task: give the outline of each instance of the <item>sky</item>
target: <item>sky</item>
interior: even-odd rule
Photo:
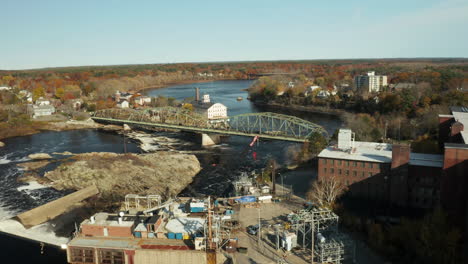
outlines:
[[[347,58],[458,57],[468,57],[468,0],[307,0],[242,0],[218,1],[170,0],[166,1],[150,0],[123,1],[115,0],[81,0],[77,1],[55,0],[0,0],[0,69],[5,70],[68,66],[227,61],[334,59]]]

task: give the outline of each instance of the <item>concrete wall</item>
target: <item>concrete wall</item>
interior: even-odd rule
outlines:
[[[221,140],[220,135],[212,134],[202,134],[202,146],[209,146],[219,144]]]
[[[99,191],[96,186],[93,185],[88,187],[63,197],[38,207],[28,211],[20,214],[16,216],[21,223],[27,228],[43,223],[60,215],[65,212],[76,203],[95,195],[99,193]]]
[[[141,249],[135,251],[134,264],[164,264],[168,263],[175,264],[206,264],[207,260],[206,251],[184,250],[145,250]],[[223,255],[218,253],[217,256],[217,263],[222,263],[226,260]]]

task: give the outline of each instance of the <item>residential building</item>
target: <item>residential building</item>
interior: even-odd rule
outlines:
[[[35,119],[42,116],[49,116],[56,112],[55,107],[51,105],[34,105],[30,104],[29,106],[28,104],[28,110],[34,119]]]
[[[1,86],[0,89],[0,91],[8,91],[12,89],[12,87]]]
[[[75,110],[79,110],[81,107],[83,103],[83,100],[81,99],[70,99],[72,100],[67,100],[65,103],[65,104],[70,106]]]
[[[134,100],[136,104],[143,106],[143,105],[147,105],[151,103],[151,97],[145,96],[136,96]]]
[[[119,108],[129,108],[129,101],[125,100],[126,99],[121,99],[117,104],[116,106]]]
[[[361,75],[355,76],[355,83],[356,89],[360,90],[362,89],[367,91],[370,93],[375,92],[379,92],[383,89],[382,88],[388,85],[387,80],[387,76],[383,75],[375,75],[375,71],[370,71],[365,75]]]
[[[35,103],[37,106],[41,106],[50,105],[50,101],[46,99],[45,99],[42,97],[41,97],[37,99]]]
[[[305,92],[304,95],[307,96],[312,93],[312,92],[316,90],[321,89],[321,87],[316,85],[312,85],[312,86],[307,87]]]

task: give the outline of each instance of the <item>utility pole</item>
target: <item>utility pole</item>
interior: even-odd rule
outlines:
[[[311,232],[311,264],[314,264],[314,235],[315,227],[314,220],[312,217],[312,220],[311,225],[312,223]]]
[[[258,227],[259,225],[258,230],[258,247],[260,250],[261,234],[261,210],[259,206],[258,209]]]
[[[275,178],[276,162],[273,160],[271,167],[272,165],[272,181],[273,187],[272,194],[276,194],[276,185]]]

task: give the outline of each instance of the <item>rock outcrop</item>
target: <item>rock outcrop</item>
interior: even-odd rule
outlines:
[[[0,147],[4,147],[6,145],[4,143],[0,141]]]
[[[50,159],[52,158],[49,154],[45,153],[35,153],[37,154],[32,154],[28,155],[28,158],[35,160],[39,160]]]
[[[79,154],[72,157],[74,161],[61,165],[53,171],[45,173],[45,176],[53,182],[52,186],[57,189],[81,189],[93,184],[97,186],[101,193],[123,195],[131,193],[140,194],[158,194],[166,198],[172,196],[176,195],[192,182],[193,178],[201,169],[198,159],[193,155],[181,154],[169,152],[159,152],[150,154],[126,154],[104,153],[91,153]]]

